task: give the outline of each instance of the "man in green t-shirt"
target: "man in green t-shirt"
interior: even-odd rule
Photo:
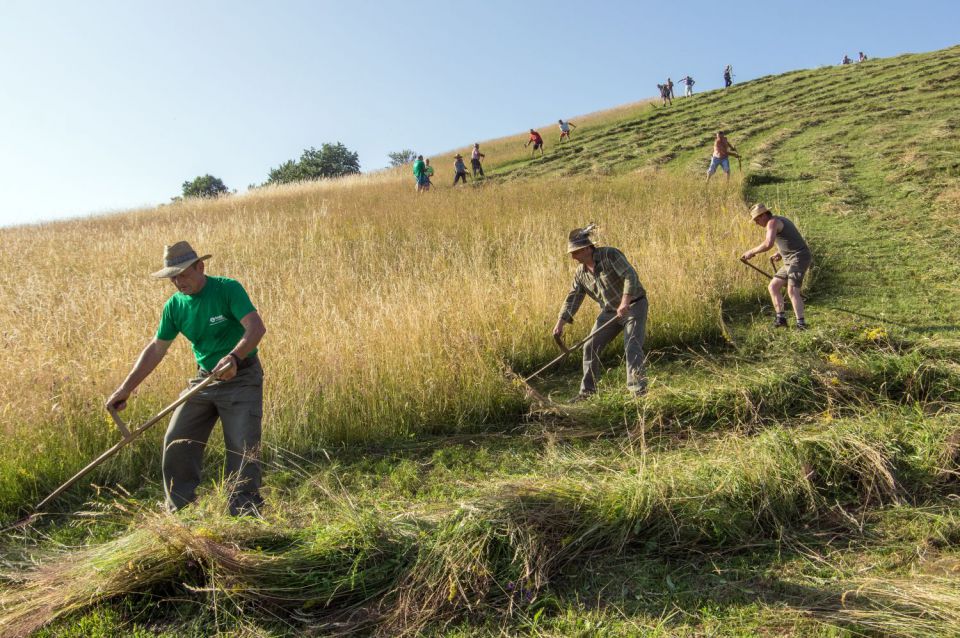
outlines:
[[[225,442],[227,475],[231,486],[230,509],[233,515],[257,514],[262,504],[260,493],[261,473],[259,459],[262,411],[262,370],[257,355],[257,347],[266,330],[260,317],[241,284],[233,279],[205,275],[203,262],[212,255],[199,256],[186,241],[165,247],[164,269],[152,274],[158,278],[169,278],[178,291],[165,303],[156,335],[143,350],[124,382],[107,400],[106,406],[122,410],[133,390],[148,377],[164,357],[172,341],[181,333],[191,342],[198,367],[198,376],[190,382],[191,388],[213,373],[217,380],[175,410],[165,436],[162,461],[163,480],[168,508],[175,511],[192,502],[200,480],[203,451],[217,419],[221,419]]]

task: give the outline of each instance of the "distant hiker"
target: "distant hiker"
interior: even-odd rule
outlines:
[[[842,60],[841,65],[848,65],[852,63],[852,61],[849,57],[849,56],[845,54]]]
[[[716,135],[710,165],[708,169],[707,180],[708,183],[718,166],[722,168],[726,175],[728,182],[730,175],[729,156],[740,157],[735,148],[726,137],[724,131],[718,131]]]
[[[669,87],[665,84],[657,84],[660,93],[661,101],[662,106],[666,106],[673,103],[670,97],[670,91]]]
[[[670,99],[674,99],[674,84],[671,79],[671,78],[668,77],[666,85],[668,90]]]
[[[693,94],[693,86],[695,83],[694,79],[688,75],[680,80],[685,86],[685,97],[691,97]]]
[[[454,167],[455,171],[455,177],[453,185],[456,186],[461,179],[463,184],[467,184],[467,170],[461,154],[457,154],[455,157],[455,163]]]
[[[199,256],[186,241],[164,247],[164,268],[152,274],[157,278],[168,278],[178,290],[164,305],[156,335],[143,349],[126,379],[106,401],[106,407],[122,410],[131,394],[161,362],[176,336],[182,333],[191,343],[198,368],[196,377],[189,382],[192,388],[213,373],[217,380],[175,410],[164,438],[162,462],[163,483],[167,507],[172,511],[178,510],[195,500],[195,491],[201,480],[201,465],[205,445],[218,418],[221,422],[225,442],[227,483],[231,488],[229,507],[232,515],[258,514],[263,502],[260,495],[261,473],[259,458],[261,435],[263,371],[257,356],[257,347],[266,331],[260,316],[242,285],[233,279],[205,275],[204,263],[211,255]]]
[[[413,164],[413,172],[416,182],[416,188],[417,192],[422,192],[426,190],[429,179],[425,173],[425,163],[422,155],[418,155],[417,158]]]
[[[733,82],[733,78],[732,65],[727,65],[724,70],[723,75],[725,86],[726,89],[731,86]]]
[[[539,148],[542,158],[544,154],[543,147],[543,140],[541,136],[538,132],[531,128],[529,132],[530,134],[529,138],[525,146],[525,148],[533,142],[533,148],[531,152],[531,158]]]
[[[560,132],[559,141],[560,144],[565,138],[569,140],[570,138],[570,128],[577,128],[571,121],[558,120]]]
[[[776,314],[774,327],[785,327],[787,323],[785,315],[782,288],[786,284],[795,315],[797,329],[803,330],[807,327],[804,320],[804,303],[800,293],[803,278],[812,263],[811,253],[804,239],[791,221],[784,217],[775,216],[763,203],[754,205],[750,212],[753,221],[766,229],[764,242],[742,254],[742,260],[748,260],[758,254],[768,251],[775,245],[778,253],[773,256],[774,261],[783,261],[783,265],[775,274],[768,287]]]
[[[867,60],[868,59],[864,52],[860,51],[859,53],[858,62],[863,62]]]
[[[472,150],[471,159],[472,176],[476,179],[478,171],[481,177],[484,177],[484,173],[481,160],[486,157],[479,149],[479,143],[475,143]]]
[[[430,160],[425,158],[424,175],[426,178],[426,182],[424,186],[424,190],[429,190],[432,186],[432,178],[434,174],[434,168],[430,164]]]
[[[620,250],[612,247],[596,247],[589,234],[594,228],[592,224],[584,228],[573,229],[568,236],[568,252],[579,265],[575,272],[571,288],[562,306],[558,320],[553,330],[554,336],[561,337],[566,324],[571,323],[586,295],[597,302],[600,307],[593,329],[597,329],[615,317],[619,318],[587,341],[583,347],[583,374],[579,393],[573,401],[583,401],[597,392],[596,384],[600,371],[600,353],[620,332],[624,331],[624,345],[627,374],[627,387],[634,397],[640,397],[646,390],[643,347],[648,306],[645,291],[639,280],[636,271]]]

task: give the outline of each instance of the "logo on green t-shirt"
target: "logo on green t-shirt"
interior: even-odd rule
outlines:
[[[207,276],[204,287],[196,295],[187,295],[177,291],[165,304],[156,337],[169,342],[181,333],[191,342],[196,361],[201,368],[210,372],[221,359],[233,349],[246,331],[239,321],[255,309],[242,285],[235,280],[223,277]]]

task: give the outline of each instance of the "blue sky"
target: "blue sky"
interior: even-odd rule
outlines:
[[[657,82],[691,73],[700,91],[720,86],[723,65],[733,64],[737,81],[788,70],[832,64],[863,49],[871,57],[939,49],[960,42],[960,1],[767,1],[701,2],[487,0],[461,3],[284,1],[1,1],[0,11],[0,226],[163,203],[179,193],[182,181],[210,172],[240,191],[265,179],[269,170],[311,146],[340,141],[359,154],[364,171],[386,166],[388,152],[406,147],[431,153],[651,96]]]

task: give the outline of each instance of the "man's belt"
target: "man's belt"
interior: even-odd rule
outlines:
[[[258,357],[255,353],[254,355],[241,359],[237,365],[237,370],[241,371],[254,365],[258,361]],[[198,366],[199,376],[204,377],[208,376],[212,373]]]

